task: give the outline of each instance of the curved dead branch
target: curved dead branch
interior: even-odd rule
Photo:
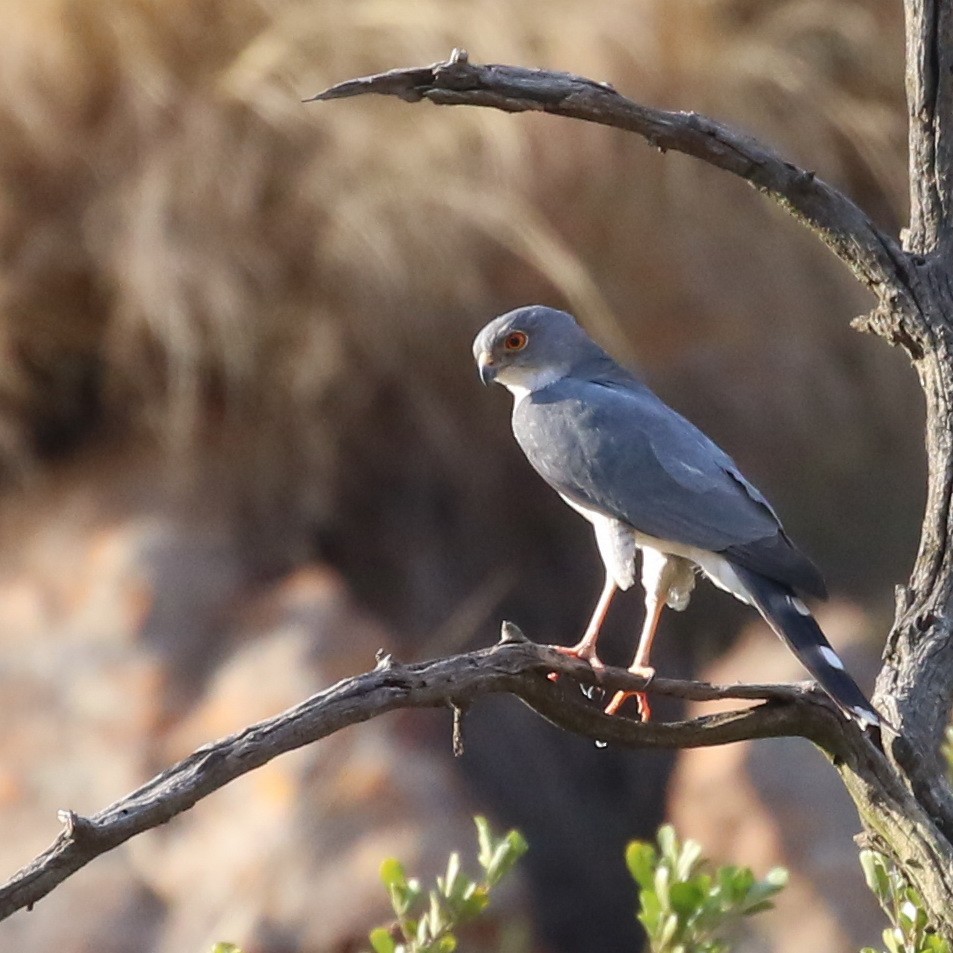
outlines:
[[[647,107],[622,96],[610,85],[567,73],[503,65],[475,65],[464,51],[455,50],[447,62],[419,68],[398,69],[340,83],[304,101],[324,101],[373,93],[395,96],[412,103],[425,99],[440,105],[479,105],[511,112],[542,111],[623,129],[638,134],[662,152],[674,149],[741,177],[766,194],[812,230],[885,305],[907,297],[906,259],[896,241],[876,227],[867,214],[848,197],[807,169],[801,169],[755,139],[695,112],[676,112]]]
[[[53,844],[0,888],[0,920],[34,904],[81,867],[138,834],[165,823],[231,781],[280,755],[326,737],[342,729],[396,709],[441,707],[464,710],[480,697],[497,693],[512,693],[558,727],[608,744],[644,748],[680,748],[721,744],[755,738],[797,735],[809,738],[837,759],[877,759],[878,752],[854,724],[843,718],[825,696],[809,684],[724,686],[659,678],[647,682],[621,669],[608,668],[596,674],[587,664],[526,640],[516,627],[504,622],[503,640],[492,648],[423,663],[402,665],[384,656],[373,670],[344,680],[279,715],[200,748],[125,797],[89,818],[65,810],[59,817],[65,826]],[[641,723],[622,717],[609,717],[578,692],[578,683],[603,685],[607,690],[630,688],[696,701],[731,699],[760,702],[757,706],[671,723]],[[553,671],[565,676],[555,684],[546,676]]]

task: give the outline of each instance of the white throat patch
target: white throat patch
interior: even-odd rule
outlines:
[[[505,388],[514,396],[514,406],[519,404],[527,396],[532,392],[528,387],[518,384],[504,384]]]
[[[557,368],[547,368],[534,373],[514,372],[514,368],[507,368],[500,372],[496,379],[514,396],[514,406],[518,405],[528,395],[549,385],[565,376],[565,370]]]

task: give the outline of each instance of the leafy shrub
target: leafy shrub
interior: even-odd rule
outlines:
[[[646,842],[636,841],[629,844],[626,851],[627,866],[640,889],[640,909],[637,917],[647,931],[651,953],[726,953],[730,946],[722,937],[740,919],[770,908],[772,899],[787,883],[788,872],[780,867],[772,869],[764,880],[757,880],[749,868],[729,865],[715,869],[702,857],[700,845],[690,839],[680,844],[672,825],[662,825],[657,836],[658,847]]]
[[[877,898],[891,925],[883,931],[883,939],[888,953],[951,953],[950,944],[935,933],[930,927],[921,897],[914,887],[907,881],[899,869],[885,856],[876,851],[867,849],[860,852],[860,860],[868,886]],[[866,947],[860,953],[877,953],[872,947]]]
[[[452,953],[457,947],[456,931],[460,925],[479,916],[490,903],[490,894],[527,850],[527,843],[520,833],[514,830],[499,838],[492,833],[485,818],[475,817],[479,849],[477,860],[483,871],[483,878],[473,880],[462,872],[459,854],[455,852],[450,855],[446,872],[426,894],[417,879],[407,877],[402,864],[395,859],[384,860],[379,874],[389,893],[396,920],[392,927],[379,927],[371,932],[369,938],[375,953]]]
[[[657,845],[634,840],[626,849],[626,865],[640,889],[640,910],[637,917],[647,931],[651,953],[727,953],[729,946],[723,936],[741,919],[772,907],[771,899],[787,884],[787,870],[774,867],[764,880],[757,880],[749,868],[730,865],[715,868],[701,856],[701,847],[691,839],[680,844],[673,828],[666,824],[658,830]],[[393,857],[382,862],[379,875],[387,890],[396,919],[391,925],[378,927],[368,935],[374,953],[453,953],[458,948],[457,929],[481,915],[489,905],[491,893],[527,851],[527,841],[515,829],[499,838],[493,834],[485,817],[474,818],[478,837],[478,861],[483,876],[474,880],[462,871],[459,853],[451,853],[445,875],[436,879],[436,885],[425,892],[418,879],[408,877],[402,864]],[[890,947],[890,953],[952,953],[947,947]],[[234,944],[218,943],[211,953],[242,953]]]

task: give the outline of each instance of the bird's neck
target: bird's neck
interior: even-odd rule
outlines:
[[[509,375],[505,372],[501,373],[497,379],[514,396],[514,407],[519,405],[527,396],[548,386],[565,376],[565,368],[552,368],[530,374]]]

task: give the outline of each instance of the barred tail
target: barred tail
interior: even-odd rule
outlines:
[[[786,587],[757,573],[734,564],[733,568],[744,586],[751,601],[779,637],[787,644],[807,670],[848,717],[855,720],[861,728],[880,726],[880,719],[862,691],[846,670],[842,661],[830,644],[804,602]]]

